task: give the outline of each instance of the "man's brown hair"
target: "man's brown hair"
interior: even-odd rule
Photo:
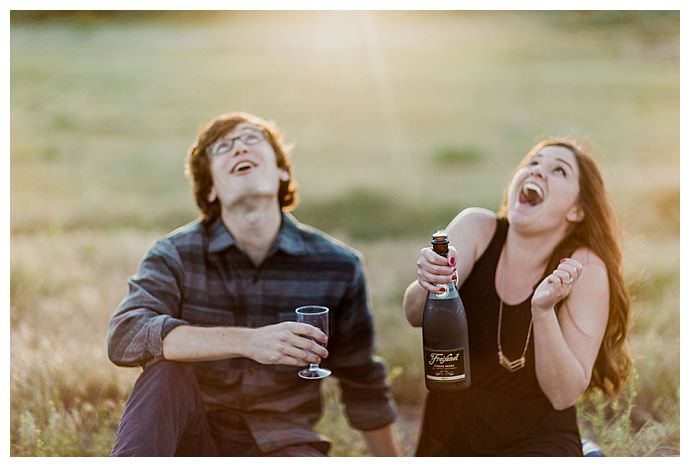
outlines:
[[[195,142],[189,150],[185,167],[186,173],[190,178],[195,199],[200,211],[201,220],[208,221],[215,219],[220,216],[220,203],[217,197],[212,203],[208,200],[213,184],[210,169],[210,157],[207,153],[207,147],[227,134],[240,124],[247,123],[254,125],[265,132],[267,140],[274,150],[277,166],[288,173],[289,177],[287,181],[280,181],[278,193],[278,199],[281,210],[286,212],[294,209],[298,202],[296,183],[293,179],[291,162],[289,158],[289,150],[292,148],[284,143],[282,134],[274,123],[250,114],[238,112],[220,115],[207,124],[199,133]]]

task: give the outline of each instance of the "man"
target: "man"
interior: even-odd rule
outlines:
[[[385,367],[373,357],[374,335],[362,267],[357,253],[335,240],[298,222],[288,213],[297,202],[290,160],[279,131],[267,122],[250,114],[234,113],[216,118],[200,133],[189,154],[187,166],[202,219],[181,228],[155,243],[129,283],[130,291],[113,315],[108,335],[109,358],[118,366],[144,366],[124,411],[113,450],[115,456],[222,455],[326,456],[330,444],[312,428],[321,415],[320,382],[300,379],[296,372],[310,363],[322,362],[339,380],[349,423],[363,433],[373,454],[391,456],[400,453],[391,430],[396,411],[385,380]],[[330,336],[304,323],[295,322],[294,308],[312,304],[330,307]]]

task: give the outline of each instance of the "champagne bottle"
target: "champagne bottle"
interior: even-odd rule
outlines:
[[[425,364],[425,382],[428,390],[438,392],[455,392],[463,390],[469,387],[471,383],[468,332],[466,316],[464,307],[454,283],[443,284],[445,291],[437,294],[429,292],[427,298],[424,310],[422,327]],[[447,258],[449,242],[445,231],[439,230],[432,236],[432,245],[434,252]]]

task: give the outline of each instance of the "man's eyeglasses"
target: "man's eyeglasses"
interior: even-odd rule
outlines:
[[[256,129],[258,130],[250,130],[231,138],[227,138],[219,140],[213,143],[206,148],[207,153],[212,156],[220,156],[229,153],[234,147],[236,139],[247,145],[255,145],[266,140],[266,135],[264,131]]]

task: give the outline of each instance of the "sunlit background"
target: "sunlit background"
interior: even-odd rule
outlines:
[[[626,278],[634,299],[631,342],[636,372],[617,404],[595,399],[580,402],[580,427],[611,455],[675,455],[679,444],[679,13],[649,12],[80,12],[13,12],[11,19],[11,450],[13,455],[104,455],[109,452],[121,411],[138,371],[118,369],[106,360],[105,339],[110,314],[126,292],[126,282],[154,240],[198,215],[183,170],[185,155],[201,126],[219,114],[240,109],[276,121],[294,147],[293,158],[302,201],[295,216],[346,241],[364,254],[379,338],[378,353],[388,361],[394,393],[402,410],[398,430],[409,455],[416,441],[423,388],[420,332],[405,325],[401,310],[402,290],[414,279],[416,254],[435,228],[446,225],[463,207],[478,206],[496,209],[513,167],[534,143],[547,136],[581,137],[594,146],[622,224]],[[326,385],[327,411],[318,428],[336,441],[334,455],[361,455],[367,453],[358,434],[348,429],[339,408],[333,383]]]

